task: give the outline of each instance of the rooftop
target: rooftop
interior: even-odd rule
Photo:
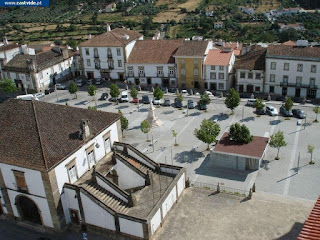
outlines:
[[[177,52],[173,55],[182,57],[185,56],[190,57],[205,56],[205,52],[208,46],[209,42],[207,41],[200,41],[194,40],[196,41],[184,41],[182,45],[182,46],[179,47],[177,51]]]
[[[213,150],[215,152],[220,152],[234,154],[248,156],[257,158],[261,158],[263,154],[268,143],[268,138],[264,137],[253,136],[253,141],[247,144],[239,144],[231,140],[228,132],[225,132]]]
[[[269,45],[267,49],[267,58],[268,56],[269,55],[287,57],[303,57],[320,58],[320,47],[309,47],[311,46],[305,47],[292,46],[284,45]]]
[[[143,35],[135,31],[130,30],[123,28],[116,28],[110,31],[96,36],[91,39],[88,40],[83,42],[78,46],[83,47],[119,47],[124,46],[131,42],[131,41],[136,40],[142,36],[144,36]]]
[[[205,60],[204,65],[208,65],[223,66],[228,66],[233,53],[232,49],[230,52],[225,52],[219,49],[211,49],[213,50],[209,50],[209,52]]]
[[[183,39],[178,39],[176,40],[142,40],[136,42],[128,60],[127,64],[166,64],[175,62],[173,56],[172,56],[183,43]]]
[[[20,46],[15,43],[10,43],[12,44],[8,44],[6,45],[0,46],[0,52],[7,51],[18,47]]]
[[[265,48],[257,47],[246,54],[242,56],[241,56],[236,60],[234,68],[237,69],[257,70],[265,70],[265,57],[267,49]]]
[[[95,136],[119,119],[119,115],[115,113],[109,113],[47,103],[39,101],[29,101],[12,99],[0,104],[0,133],[0,162],[38,170],[49,170],[62,161],[63,159],[79,149],[86,142],[79,139],[79,124],[82,119],[88,119],[90,130]]]
[[[294,41],[289,40],[289,41],[282,43],[283,45],[292,46],[296,46],[296,42]]]

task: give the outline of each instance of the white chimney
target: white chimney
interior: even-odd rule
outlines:
[[[88,39],[91,39],[92,37],[90,33],[88,36]]]
[[[126,34],[122,37],[126,40],[129,40],[130,36],[129,38],[129,35]]]
[[[110,32],[111,31],[111,27],[110,24],[107,24],[107,32]]]
[[[8,41],[6,35],[5,37],[4,35],[3,40],[4,45],[8,45]]]

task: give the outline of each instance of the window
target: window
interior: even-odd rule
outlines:
[[[316,73],[317,69],[317,66],[315,65],[311,65],[311,73]]]
[[[283,81],[284,83],[288,83],[288,76],[286,75],[283,76]]]
[[[139,67],[139,76],[141,77],[142,76],[143,78],[144,74],[144,68],[143,67]]]
[[[91,66],[91,62],[90,59],[87,59],[87,66]]]
[[[219,66],[219,70],[224,70],[224,66]]]
[[[77,177],[76,168],[74,164],[73,166],[69,167],[68,170],[69,177],[70,181],[70,183],[74,183],[77,179]]]
[[[184,59],[181,59],[181,64],[185,64],[185,63]]]
[[[284,63],[284,69],[285,71],[289,71],[289,63]]]
[[[315,86],[315,78],[310,78],[310,86]]]
[[[170,76],[174,76],[175,73],[174,68],[170,68],[169,71]]]
[[[51,69],[51,74],[54,74],[54,68],[52,66],[51,68],[50,71]]]
[[[221,89],[219,90],[224,89],[224,83],[218,83],[218,89]]]
[[[255,86],[255,92],[260,92],[260,86]]]
[[[11,79],[10,78],[10,74],[11,73],[7,72],[7,78]]]
[[[269,92],[272,93],[274,93],[274,86],[270,86],[269,88]]]
[[[59,65],[59,70],[62,71],[63,71],[61,63]]]
[[[157,70],[158,77],[162,77],[163,75],[163,68],[162,67],[158,67]]]
[[[302,77],[296,77],[296,84],[297,86],[301,86],[302,81]]]
[[[100,62],[95,62],[95,67],[96,69],[100,69]]]
[[[94,57],[98,57],[98,49],[96,48],[94,48]]]
[[[108,57],[111,57],[112,55],[110,47],[109,49],[108,47],[107,52]]]
[[[244,72],[240,72],[240,78],[245,78],[246,77],[246,73]]]
[[[88,155],[88,161],[90,166],[93,166],[94,165],[96,161],[95,160],[95,155],[93,150],[92,149],[89,153],[88,151],[87,157]]]
[[[122,66],[122,60],[118,60],[118,67],[121,68]]]
[[[256,73],[255,78],[256,79],[261,79],[261,73]]]
[[[133,67],[128,67],[128,75],[132,77],[133,75]]]
[[[224,73],[219,73],[219,79],[224,79]]]
[[[248,74],[248,79],[253,79],[253,74],[254,73],[250,72]]]
[[[198,69],[194,69],[194,75],[198,75]]]
[[[185,69],[181,69],[181,75],[185,75]]]
[[[303,70],[303,64],[298,64],[297,66],[297,70],[298,72],[302,72]]]
[[[117,56],[121,56],[121,49],[119,48],[117,48]]]
[[[198,59],[194,59],[194,65],[198,65]]]
[[[86,55],[89,55],[89,49],[87,48],[85,48]]]
[[[271,62],[271,68],[272,70],[276,70],[276,62]]]
[[[24,172],[13,170],[13,172],[16,182],[16,186],[18,191],[28,192],[28,190],[25,178]]]
[[[39,72],[39,79],[42,79],[43,77],[43,73],[42,72],[43,71]],[[18,73],[17,76],[18,78]]]
[[[211,66],[211,70],[215,70],[215,66]]]
[[[274,74],[270,74],[270,82],[275,82],[275,75]]]
[[[210,79],[216,79],[216,73],[215,72],[211,72],[210,75]]]

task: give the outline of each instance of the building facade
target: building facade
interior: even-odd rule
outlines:
[[[108,26],[108,32],[102,34],[83,42],[79,45],[80,49],[81,59],[82,57],[83,74],[89,79],[99,78],[108,79],[118,79],[123,81],[125,78],[125,65],[130,54],[137,40],[143,40],[143,35],[137,32],[129,30],[122,28],[117,28],[112,30]]]
[[[1,47],[0,45],[0,79],[3,78],[3,74],[2,72],[5,65],[16,55],[21,53],[22,51],[20,46],[14,43],[10,44],[7,43],[7,41],[4,41],[4,43]]]

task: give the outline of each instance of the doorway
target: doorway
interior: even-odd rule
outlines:
[[[87,78],[89,79],[93,79],[94,77],[94,73],[92,72],[87,72]]]
[[[253,93],[253,88],[254,90],[253,85],[247,85],[247,92],[249,93]]]
[[[163,79],[162,82],[162,86],[165,87],[169,87],[169,79]]]
[[[69,209],[70,218],[72,223],[75,224],[79,225],[80,224],[79,213],[78,211],[73,209]]]
[[[282,89],[282,96],[287,96],[287,89],[288,88],[284,87]]]
[[[211,83],[210,86],[210,90],[214,90],[214,91],[218,88],[216,86],[218,85],[215,83]]]
[[[243,93],[244,88],[243,85],[239,85],[239,93]]]
[[[29,198],[21,195],[16,198],[16,203],[20,217],[21,217],[21,221],[24,221],[29,222],[35,224],[42,225],[42,222],[39,210],[37,206],[34,202],[34,201]]]
[[[300,97],[300,88],[296,88],[295,93],[295,97]]]
[[[194,87],[195,89],[199,89],[199,82],[197,81],[194,82]]]

